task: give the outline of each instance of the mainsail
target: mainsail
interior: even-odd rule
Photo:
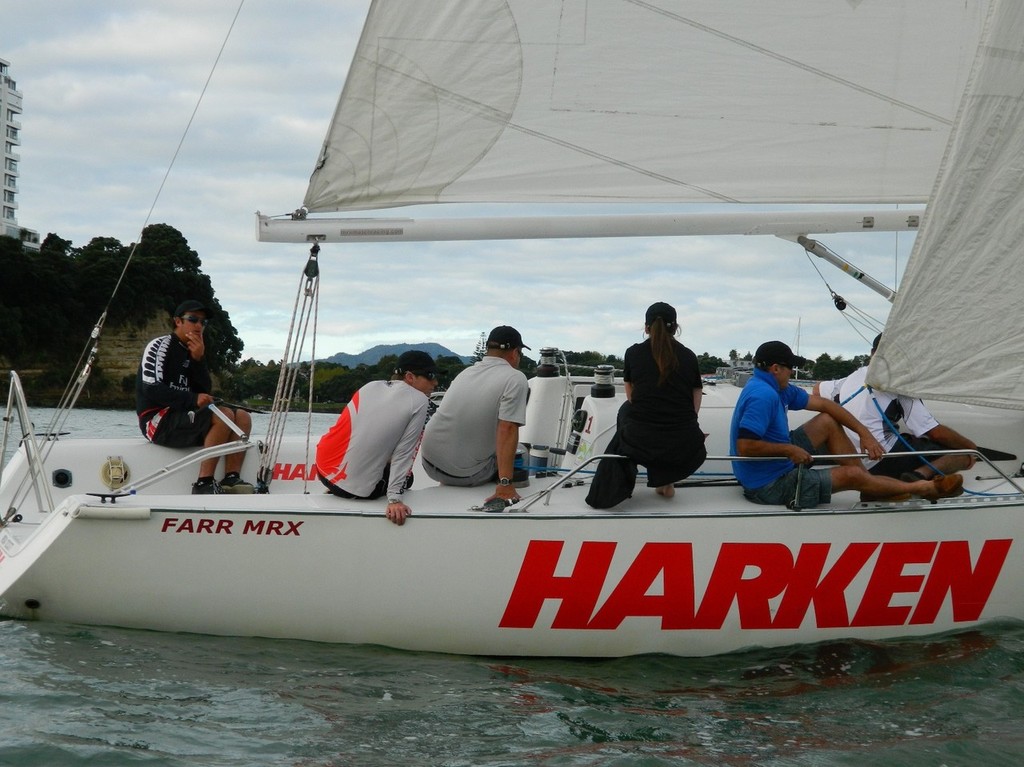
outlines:
[[[339,104],[303,204],[311,213],[424,203],[473,202],[891,203],[924,202],[931,188],[974,56],[987,5],[971,0],[458,0],[376,0],[371,7]]]
[[[860,204],[929,203],[925,228],[917,242],[870,378],[876,386],[919,396],[1024,408],[1019,343],[1024,315],[1015,305],[1022,292],[1015,251],[1024,241],[1024,150],[1022,96],[1024,85],[1024,3],[1015,0],[483,0],[374,0],[302,207],[309,212],[353,211],[430,203],[746,203],[738,208],[769,204]],[[383,239],[408,235],[402,223],[381,226],[350,219],[355,226],[293,233],[306,239]],[[573,220],[550,229],[537,218],[525,227],[537,236],[572,236]],[[832,231],[799,222],[783,235]],[[773,230],[729,225],[720,231],[749,233]],[[270,238],[267,217],[260,217],[260,238]]]
[[[1024,2],[1005,0],[995,5],[986,35],[979,48],[976,66],[936,182],[927,222],[918,236],[881,343],[870,369],[869,381],[880,388],[926,397],[1024,410],[1024,309],[1024,271],[1020,254],[1024,243]]]

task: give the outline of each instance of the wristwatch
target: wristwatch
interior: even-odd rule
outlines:
[[[507,477],[501,477],[498,482],[499,485],[503,486],[507,486],[511,484],[511,480]]]

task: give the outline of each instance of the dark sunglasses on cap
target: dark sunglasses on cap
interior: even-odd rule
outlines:
[[[200,318],[193,315],[186,315],[181,318],[193,324],[199,324],[203,327],[207,327],[209,320]]]
[[[410,371],[408,372],[413,372],[413,375],[423,377],[429,380],[436,380],[437,376],[436,372],[432,371],[426,372]]]

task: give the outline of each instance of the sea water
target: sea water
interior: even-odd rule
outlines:
[[[651,656],[613,660],[520,659],[452,656],[308,642],[202,636],[59,624],[0,621],[0,766],[125,765],[293,765],[297,767],[356,765],[511,765],[636,767],[654,765],[848,765],[855,766],[1016,765],[1024,764],[1024,625],[1006,624],[964,634],[881,643],[834,642],[697,659]],[[135,427],[133,413],[81,410],[69,423],[71,433],[122,434]],[[326,429],[335,417],[318,416],[315,429]],[[305,430],[304,415],[288,431]]]

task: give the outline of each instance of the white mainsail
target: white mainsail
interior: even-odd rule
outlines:
[[[424,203],[467,202],[901,203],[927,200],[975,53],[988,4],[956,0],[521,0],[377,0],[372,5],[340,102],[303,204],[311,213]]]
[[[1005,0],[996,4],[937,180],[926,223],[919,234],[879,348],[870,368],[869,382],[881,388],[923,397],[1024,410],[1024,308],[1024,271],[1020,253],[1024,243],[1024,34],[1024,2]]]
[[[930,226],[917,242],[870,379],[877,386],[919,396],[1024,408],[1024,390],[1015,339],[1022,334],[1014,251],[1024,239],[1020,168],[1024,140],[1007,128],[1019,124],[1024,71],[1019,34],[1024,3],[1015,1],[913,0],[496,0],[374,0],[303,205],[308,212],[351,211],[430,203],[554,203],[635,202],[782,204],[891,204],[929,201]],[[351,227],[284,230],[291,222],[280,222],[282,237],[363,240],[432,237],[430,225],[413,235],[402,221],[380,225],[351,218]],[[505,227],[495,218],[436,239],[477,238],[483,226],[501,236],[574,236],[578,223],[565,216],[550,226],[539,216]],[[748,227],[703,219],[704,233],[808,233],[857,229],[860,216],[852,224],[772,222]],[[673,220],[619,226],[615,215],[604,218],[613,235],[697,233]],[[274,239],[265,222],[260,218],[260,239]],[[879,228],[916,227],[898,220]],[[597,231],[589,221],[578,237]]]

